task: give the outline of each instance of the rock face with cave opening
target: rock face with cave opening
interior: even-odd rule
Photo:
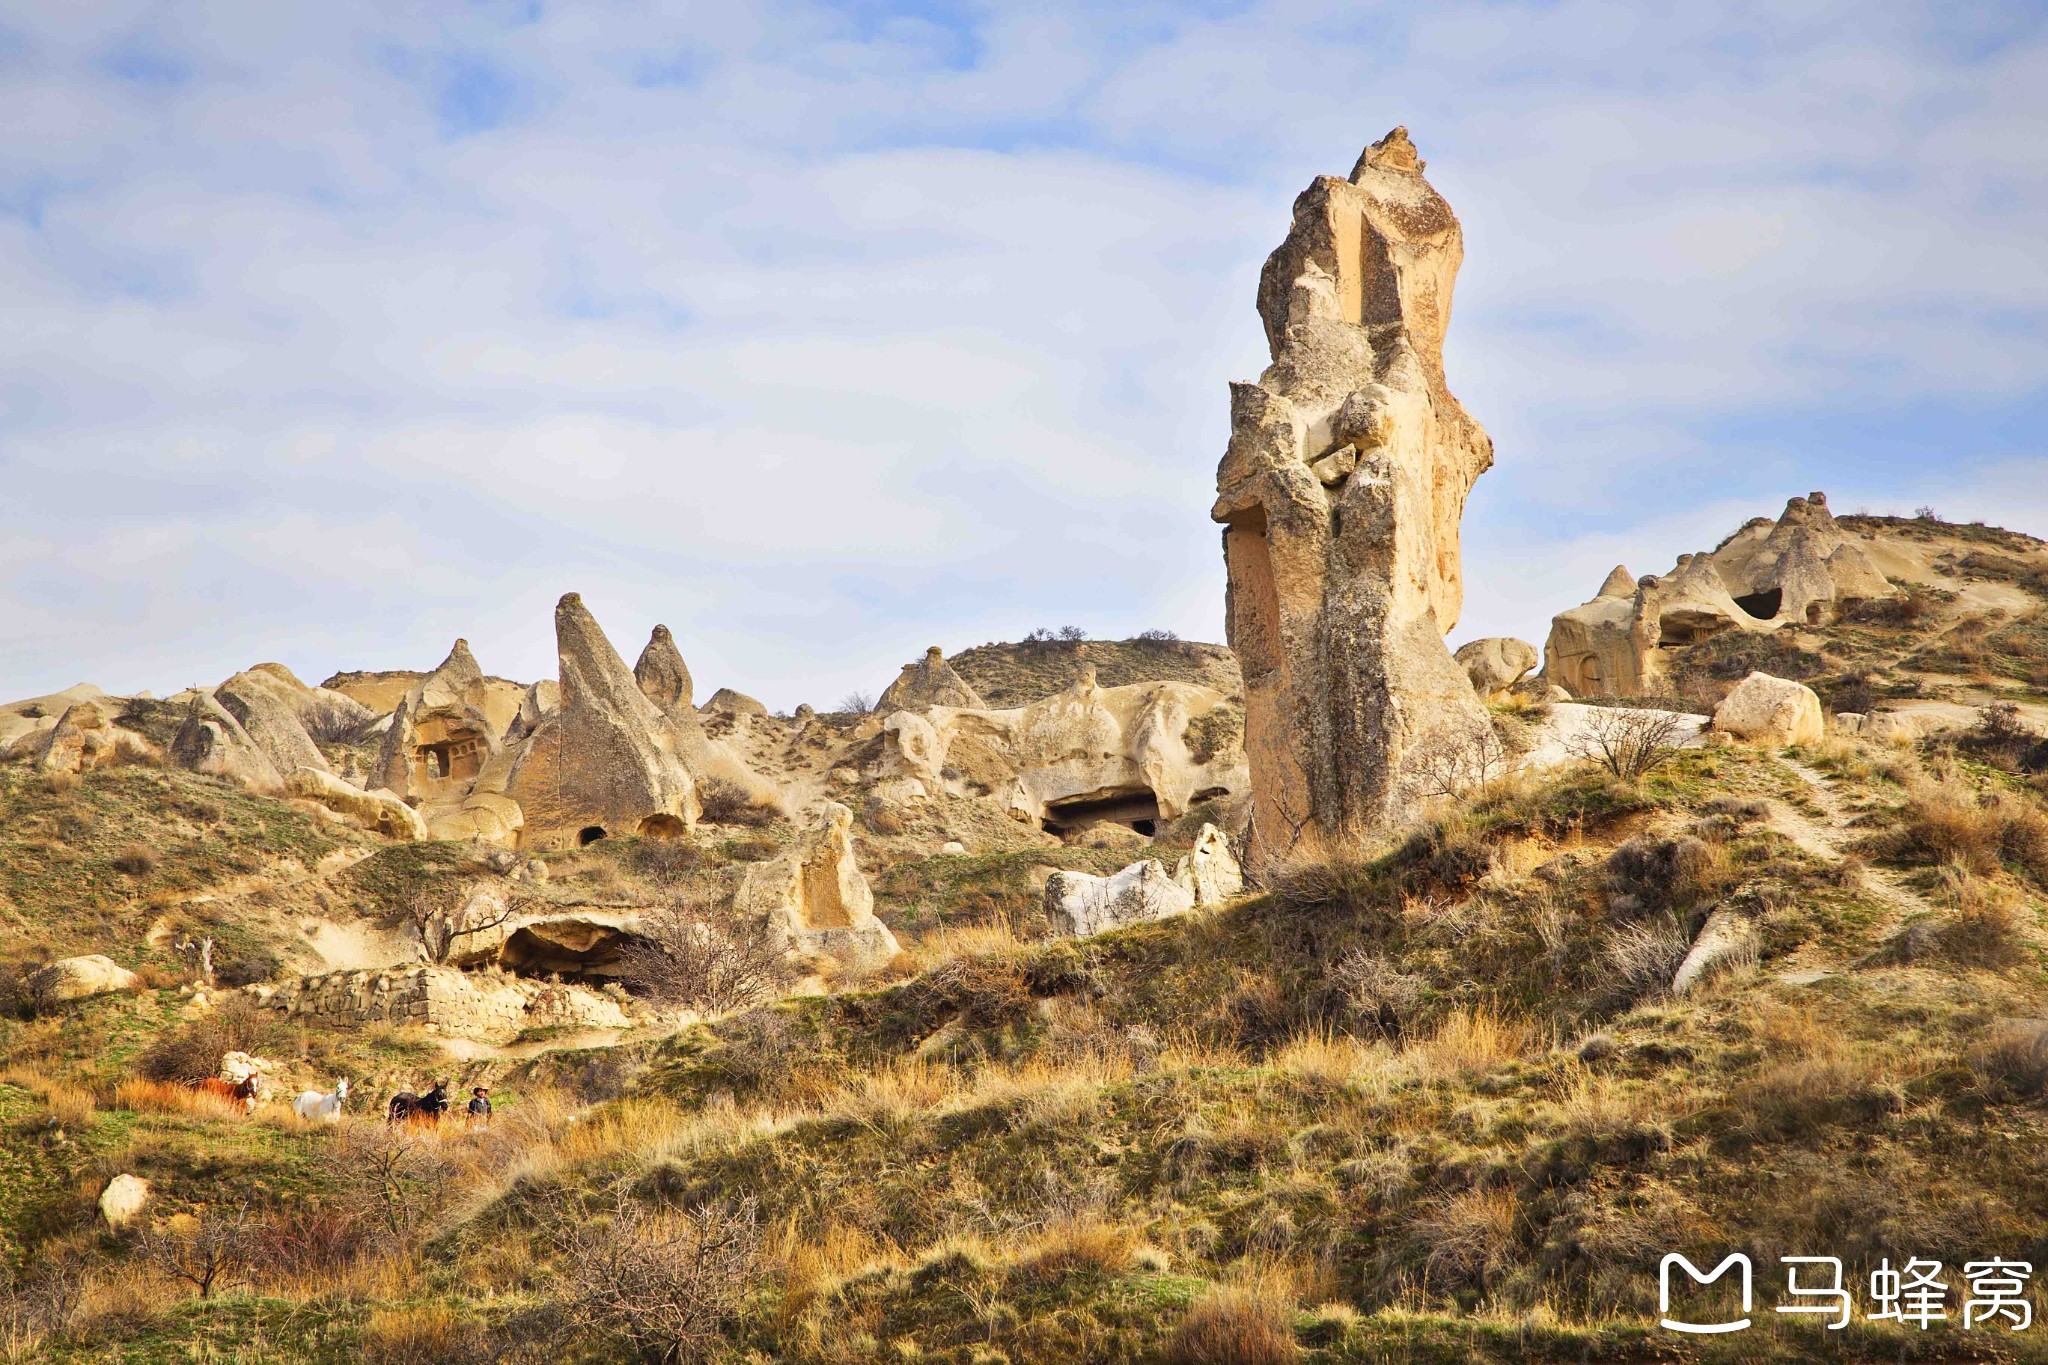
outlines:
[[[1424,792],[1414,759],[1418,747],[1478,746],[1489,720],[1444,641],[1461,608],[1460,523],[1469,489],[1492,462],[1491,441],[1446,387],[1441,357],[1463,237],[1453,211],[1428,183],[1405,130],[1398,128],[1365,150],[1349,178],[1320,177],[1295,201],[1291,231],[1263,268],[1257,299],[1273,362],[1257,382],[1232,385],[1232,437],[1221,463],[1213,519],[1224,524],[1229,639],[1244,675],[1253,814],[1247,853],[1256,871],[1303,843],[1352,844],[1410,814]]]
[[[676,727],[648,697],[575,592],[561,598],[555,613],[559,669],[559,705],[543,714],[519,742],[503,778],[502,795],[515,803],[524,821],[518,838],[522,848],[556,848],[613,835],[688,833],[699,815],[695,782],[683,759],[684,742]],[[496,784],[488,779],[477,784],[485,790]]]
[[[1681,651],[1731,630],[1757,634],[1827,623],[1841,604],[1891,596],[1897,592],[1855,539],[1834,520],[1822,491],[1790,499],[1780,519],[1754,518],[1712,552],[1680,555],[1671,573],[1630,582],[1618,566],[1592,600],[1555,616],[1545,650],[1544,679],[1581,697],[1654,694],[1667,688],[1673,658]]]

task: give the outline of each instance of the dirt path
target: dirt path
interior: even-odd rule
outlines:
[[[1780,756],[1779,762],[1808,786],[1810,795],[1825,817],[1824,823],[1785,803],[1773,802],[1774,824],[1801,849],[1828,862],[1840,863],[1848,856],[1847,847],[1855,837],[1848,827],[1853,817],[1823,774],[1794,759]],[[1904,885],[1892,870],[1865,864],[1857,871],[1860,890],[1891,912],[1891,921],[1875,927],[1879,939],[1889,936],[1904,919],[1917,914],[1932,913],[1934,908],[1918,894]]]

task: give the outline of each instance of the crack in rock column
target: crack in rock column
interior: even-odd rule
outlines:
[[[1462,608],[1459,526],[1469,489],[1492,461],[1491,440],[1447,390],[1441,352],[1463,242],[1456,216],[1429,184],[1405,130],[1397,128],[1365,151],[1349,178],[1319,177],[1295,201],[1291,231],[1263,267],[1257,299],[1273,361],[1257,382],[1232,385],[1232,437],[1219,469],[1214,519],[1224,524],[1229,640],[1244,673],[1253,812],[1247,859],[1256,873],[1299,851],[1354,846],[1412,815],[1424,793],[1418,758],[1476,751],[1491,722],[1443,640]]]

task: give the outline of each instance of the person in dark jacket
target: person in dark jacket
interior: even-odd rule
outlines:
[[[466,1106],[471,1127],[485,1127],[489,1125],[493,1112],[488,1086],[479,1085],[473,1088],[472,1097]]]

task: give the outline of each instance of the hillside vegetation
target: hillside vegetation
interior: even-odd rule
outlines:
[[[0,1339],[18,1360],[679,1360],[1129,1362],[2042,1358],[2032,1334],[1855,1323],[1840,1333],[1774,1313],[1777,1255],[1840,1255],[1859,1284],[1883,1257],[1961,1263],[1995,1255],[2042,1262],[2048,1051],[2040,912],[2048,894],[2048,816],[2025,729],[1996,716],[1944,745],[1688,751],[1634,784],[1585,769],[1493,787],[1367,856],[1306,858],[1239,904],[1087,940],[1040,939],[1023,857],[934,859],[877,881],[883,914],[936,929],[903,980],[786,1001],[598,1052],[540,1045],[469,1067],[499,1085],[500,1113],[490,1129],[385,1130],[368,1106],[448,1063],[429,1038],[394,1029],[319,1032],[237,1004],[195,1012],[164,971],[140,992],[56,1007],[25,999],[0,1029],[0,1229],[11,1282]],[[233,825],[247,858],[274,867],[320,860],[328,840],[294,807],[210,793],[217,817],[178,813],[200,790],[154,769],[115,769],[57,793],[10,773],[1,858],[17,923],[37,921],[51,948],[142,929],[148,900],[99,867],[119,840],[58,830],[67,809],[107,826],[159,819],[164,886],[237,876],[178,845],[177,821]],[[288,1060],[296,1083],[356,1076],[364,1102],[339,1126],[307,1125],[273,1104],[250,1118],[147,1076],[166,1049],[233,1044]],[[1681,1338],[1656,1328],[1656,1262],[1669,1250],[1706,1264],[1740,1248],[1759,1263],[1757,1326],[1732,1338]],[[1680,999],[1668,982],[1700,921],[1719,908],[1755,924],[1757,949]],[[619,840],[562,860],[551,886],[614,893],[673,855]],[[141,1228],[107,1230],[92,1202],[117,1171],[150,1179],[157,1201]],[[15,841],[58,843],[96,890],[67,907]],[[392,895],[442,856],[416,852],[327,883]],[[234,1253],[210,1298],[179,1273],[205,1245]]]
[[[952,656],[948,662],[992,707],[1020,707],[1071,687],[1088,665],[1095,667],[1098,684],[1106,688],[1156,680],[1198,683],[1233,697],[1242,696],[1242,682],[1234,656],[1223,646],[1159,637],[1109,641],[1065,639],[1050,637],[976,646]]]

